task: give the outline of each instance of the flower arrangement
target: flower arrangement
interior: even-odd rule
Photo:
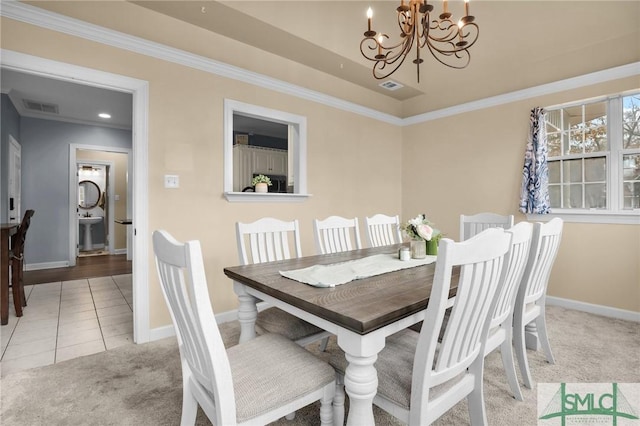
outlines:
[[[258,174],[260,175],[255,176],[252,181],[252,186],[256,186],[259,183],[265,183],[269,186],[273,185],[272,184],[271,179],[268,177],[262,174]]]
[[[433,240],[438,241],[442,237],[442,233],[437,229],[433,228],[433,223],[430,222],[424,214],[421,214],[416,217],[407,221],[407,222],[401,225],[401,229],[407,237],[413,240],[420,240],[429,241]]]

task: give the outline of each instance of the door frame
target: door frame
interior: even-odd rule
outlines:
[[[133,172],[130,176],[133,190],[131,206],[133,223],[132,228],[133,269],[132,274],[133,300],[133,337],[135,343],[144,343],[150,340],[149,312],[149,271],[148,186],[148,132],[149,82],[138,79],[25,54],[5,49],[0,49],[2,60],[1,67],[25,73],[35,74],[45,77],[132,94],[133,111],[132,142]]]
[[[72,239],[70,237],[69,265],[72,266],[71,261],[75,266],[79,250],[79,244],[78,197],[78,165],[83,164],[87,164],[103,166],[107,166],[109,171],[107,178],[107,199],[109,203],[109,207],[107,215],[105,218],[109,240],[106,247],[110,255],[114,254],[114,214],[113,207],[115,191],[114,161],[91,159],[92,160],[77,159],[77,149],[101,152],[114,152],[127,154],[127,175],[131,177],[132,173],[131,150],[123,148],[94,146],[95,145],[87,145],[69,144],[69,174],[70,178],[69,187],[69,213],[75,222],[72,228],[71,233],[75,234],[73,250],[71,248]],[[131,205],[127,202],[127,217],[131,216]],[[127,195],[131,192],[131,181],[127,181]]]
[[[13,188],[11,184],[8,185],[7,192],[7,222],[12,223],[20,223],[22,218],[21,205],[21,170],[22,166],[21,162],[21,144],[15,139],[13,135],[9,134],[9,142],[7,151],[8,153],[8,181],[10,181],[14,178],[18,178],[17,189],[14,182]],[[18,201],[13,203],[16,211],[12,216],[10,206],[11,193],[9,192],[14,188],[18,192],[12,197]],[[15,152],[19,153],[20,162],[19,167],[19,173],[16,173],[15,166]]]

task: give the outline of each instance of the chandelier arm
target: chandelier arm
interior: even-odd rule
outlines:
[[[403,47],[398,52],[390,56],[392,52],[388,52],[385,54],[383,59],[376,60],[372,70],[374,78],[378,79],[382,79],[387,77],[397,70],[402,64],[410,51],[413,44],[413,37],[407,37],[399,44],[394,47]],[[388,67],[391,69],[387,72],[383,71]]]
[[[363,56],[367,59],[374,62],[383,61],[388,63],[392,63],[396,61],[401,57],[409,53],[413,42],[413,37],[408,37],[404,39],[396,45],[387,47],[383,46],[373,37],[369,37],[362,40],[360,46],[360,50]],[[368,53],[364,51],[364,46],[373,52]],[[401,50],[395,50],[401,47]],[[379,52],[376,54],[372,54],[375,52]],[[380,57],[381,54],[383,58]]]
[[[474,23],[468,23],[458,30],[458,39],[467,43],[461,47],[455,44],[456,37],[436,37],[429,33],[429,36],[423,39],[421,46],[423,48],[426,42],[434,49],[443,54],[446,53],[452,54],[457,52],[461,52],[467,50],[476,43],[479,33],[479,27]],[[464,33],[464,31],[467,27],[471,27],[473,31]]]
[[[366,37],[368,38],[363,39],[360,44],[360,50],[363,56],[367,59],[372,61],[376,61],[377,60],[373,57],[369,56],[364,50],[365,45],[369,50],[376,51],[377,49],[377,42],[374,38],[370,37]]]
[[[466,67],[470,62],[470,53],[466,50],[461,50],[454,52],[444,52],[437,49],[429,43],[426,44],[430,52],[435,59],[442,64],[451,68],[458,69],[462,69]],[[455,56],[454,61],[462,60],[464,62],[460,65],[456,65],[445,61],[442,57],[451,57]]]
[[[467,50],[477,42],[479,35],[479,28],[477,24],[471,22],[463,25],[460,30],[463,34],[462,38],[466,41],[468,41],[468,44],[464,46],[464,49]],[[465,34],[462,32],[469,27],[472,30]]]
[[[450,42],[456,39],[459,34],[459,30],[458,26],[449,20],[446,21],[449,23],[447,26],[443,26],[443,21],[436,21],[434,20],[429,28],[429,38],[436,42]]]
[[[387,77],[397,70],[402,64],[408,55],[403,55],[395,58],[393,61],[389,62],[381,61],[377,61],[374,65],[372,70],[374,78],[379,79],[377,80],[383,79]],[[399,62],[395,65],[392,68],[389,72],[382,74],[378,74],[384,70],[388,65],[392,65],[399,60]]]

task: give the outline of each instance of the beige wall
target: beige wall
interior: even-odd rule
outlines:
[[[378,121],[207,73],[2,18],[2,48],[145,80],[149,83],[149,231],[163,227],[180,240],[201,239],[211,296],[217,313],[235,309],[237,302],[231,283],[223,274],[223,267],[238,264],[234,225],[236,221],[252,221],[264,216],[271,216],[287,220],[296,219],[300,221],[303,254],[314,254],[312,219],[333,214],[362,217],[380,212],[398,213],[401,201],[401,129]],[[308,201],[297,203],[229,203],[222,197],[223,185],[223,98],[228,98],[307,116],[308,134],[308,191],[313,195]],[[150,328],[171,324],[157,280],[151,249],[149,263]],[[180,189],[163,189],[163,174],[179,174]]]
[[[444,231],[447,237],[457,240],[459,236],[459,215],[487,211],[516,215],[516,222],[527,219],[517,211],[530,109],[536,106],[547,106],[640,88],[640,80],[637,76],[625,79],[457,115],[408,127],[403,130],[403,196],[402,211],[408,217],[423,212]],[[566,223],[559,254],[551,275],[548,295],[638,312],[640,305],[640,225],[607,225]]]

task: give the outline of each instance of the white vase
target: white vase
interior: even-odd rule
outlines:
[[[255,192],[258,193],[267,193],[268,191],[268,187],[267,183],[261,182],[263,183],[257,183],[255,186]]]
[[[410,243],[411,253],[411,257],[414,259],[422,259],[426,257],[426,242],[423,240],[411,240]]]

